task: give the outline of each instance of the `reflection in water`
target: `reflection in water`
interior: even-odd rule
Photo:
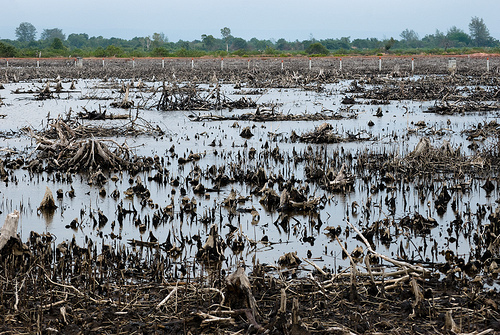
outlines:
[[[39,216],[40,214],[45,221],[46,227],[46,228],[50,229],[52,225],[54,217],[55,211],[55,209],[46,209],[42,210],[39,210]]]
[[[414,149],[422,137],[437,134],[430,145],[437,148],[446,139],[453,149],[465,142],[462,131],[477,122],[477,115],[444,115],[422,114],[433,102],[416,102],[401,100],[384,104],[382,116],[376,117],[378,106],[359,103],[348,108],[356,117],[327,122],[334,133],[347,134],[371,133],[371,141],[319,145],[292,142],[289,138],[293,131],[299,134],[309,133],[324,121],[270,122],[225,121],[217,122],[191,122],[184,111],[161,112],[154,109],[139,110],[140,117],[160,126],[170,137],[114,137],[113,142],[129,145],[137,156],[159,156],[162,170],[133,174],[103,171],[108,181],[99,188],[88,184],[88,176],[72,174],[58,176],[47,172],[31,175],[20,169],[14,171],[12,177],[19,181],[0,189],[6,212],[23,206],[24,229],[38,231],[45,220],[46,230],[61,240],[99,238],[104,243],[126,244],[130,240],[146,240],[148,229],[163,244],[171,233],[173,245],[185,247],[183,256],[192,257],[196,251],[196,241],[204,242],[212,223],[218,223],[221,236],[236,236],[248,246],[245,253],[239,255],[226,248],[226,257],[242,258],[249,264],[256,255],[261,262],[274,263],[283,254],[296,250],[299,258],[310,256],[327,266],[340,265],[340,247],[326,235],[326,227],[340,227],[342,234],[339,238],[348,243],[350,251],[360,244],[348,227],[347,221],[354,223],[373,239],[374,247],[392,255],[413,254],[432,261],[443,258],[437,251],[451,250],[456,254],[469,254],[469,238],[453,229],[447,229],[456,218],[455,214],[465,213],[472,227],[479,222],[473,214],[479,205],[492,207],[496,193],[486,199],[484,189],[475,187],[463,193],[450,180],[447,186],[451,201],[435,203],[448,181],[440,178],[423,182],[421,177],[414,182],[393,180],[390,169],[382,165],[379,176],[367,170],[365,164],[394,154],[404,156]],[[0,131],[21,128],[29,124],[36,129],[46,125],[46,115],[64,115],[70,110],[80,111],[81,96],[113,96],[112,84],[89,80],[79,80],[81,93],[69,95],[67,100],[53,99],[45,100],[42,108],[26,108],[36,103],[28,99],[21,102],[11,93],[24,84],[7,84],[7,89],[2,93],[10,104],[2,107],[2,113],[7,115],[6,122],[0,123]],[[263,185],[254,190],[246,183],[230,182],[231,178],[244,179],[248,174],[261,168],[275,185],[267,184],[280,194],[279,184],[304,187],[305,200],[320,198],[321,215],[298,213],[284,217],[275,211],[268,212],[262,205],[261,196],[257,194]],[[348,86],[349,80],[327,85],[323,93],[293,89],[268,89],[259,98],[259,102],[278,102],[280,111],[292,114],[318,113],[323,110],[342,111],[342,94],[336,94]],[[321,170],[333,182],[344,161],[355,180],[352,192],[336,193],[323,189],[320,183],[309,180],[306,171]],[[63,191],[55,209],[37,210],[24,197],[28,194],[38,205],[46,188]],[[127,197],[125,193],[139,175],[152,201],[134,195]],[[32,148],[34,143],[24,138],[4,138],[1,147]],[[121,128],[129,120],[108,120],[104,121],[84,121],[89,125]],[[238,200],[235,206],[228,208],[221,205],[234,188]],[[412,234],[408,227],[416,222],[424,224],[427,235]],[[229,85],[221,85],[228,97],[236,101],[242,97]],[[85,104],[87,110],[98,110],[102,101],[89,99]],[[216,112],[225,116],[252,112],[256,110],[224,110]],[[99,218],[99,211],[110,220],[94,229],[93,218]],[[184,198],[187,204],[197,204],[192,215],[182,211]],[[245,139],[240,136],[241,130],[250,125],[253,137]],[[201,159],[179,164],[179,158],[189,157],[191,153]],[[194,194],[193,188],[202,184],[207,191]],[[439,208],[436,224],[426,227]],[[496,116],[492,114],[483,114],[484,124]],[[464,154],[471,154],[466,144],[460,148]],[[437,245],[433,253],[427,246]],[[215,190],[215,183],[221,185],[220,190]],[[121,113],[110,108],[108,112]],[[54,218],[55,211],[61,214]]]

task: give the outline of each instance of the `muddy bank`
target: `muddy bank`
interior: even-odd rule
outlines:
[[[315,57],[311,59],[311,70],[309,70],[309,58],[305,57],[284,58],[272,57],[242,58],[225,58],[221,67],[221,59],[195,59],[192,64],[191,59],[173,58],[164,59],[163,64],[161,58],[133,59],[105,59],[103,65],[103,59],[83,59],[83,67],[76,67],[74,59],[40,59],[38,69],[36,59],[9,59],[9,68],[2,64],[3,81],[19,80],[23,81],[57,77],[70,78],[120,78],[124,79],[139,78],[172,81],[202,83],[213,81],[214,77],[227,83],[253,83],[252,87],[285,87],[307,85],[312,82],[333,82],[339,78],[346,79],[356,79],[360,76],[390,75],[394,77],[401,77],[412,75],[449,74],[448,60],[452,58],[456,59],[456,74],[470,76],[483,76],[487,69],[486,58],[489,58],[491,74],[497,74],[500,63],[500,59],[495,55],[424,56],[383,56],[381,64],[378,56],[366,57],[362,56],[346,57]],[[412,57],[415,61],[412,72]],[[283,60],[283,70],[280,68]]]
[[[499,297],[496,291],[482,291],[482,280],[467,281],[460,271],[453,271],[440,280],[438,273],[432,273],[432,265],[414,265],[372,252],[362,261],[356,253],[350,254],[351,268],[336,274],[325,268],[321,269],[311,260],[303,259],[313,266],[304,278],[297,278],[297,265],[303,261],[292,255],[278,267],[254,263],[249,270],[241,267],[229,274],[218,262],[175,260],[164,255],[162,244],[153,244],[149,247],[135,247],[129,250],[115,245],[102,245],[100,251],[92,242],[80,247],[73,241],[54,244],[54,237],[48,234],[32,233],[25,245],[13,236],[2,249],[1,310],[4,317],[1,330],[9,332],[69,333],[137,332],[148,333],[211,333],[232,332],[306,334],[314,333],[341,334],[376,332],[453,333],[469,333],[481,330],[492,332],[499,329],[497,304]],[[398,268],[384,271],[379,263],[385,259]],[[207,240],[205,248],[215,247],[216,241]],[[367,240],[366,249],[371,250]],[[366,266],[367,272],[359,268]]]

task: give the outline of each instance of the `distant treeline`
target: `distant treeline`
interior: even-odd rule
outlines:
[[[313,55],[345,55],[354,54],[369,55],[386,53],[397,54],[416,54],[420,53],[437,54],[456,54],[483,51],[500,54],[500,42],[491,36],[483,20],[474,16],[469,24],[469,34],[454,26],[445,33],[438,30],[434,33],[420,38],[414,30],[406,29],[400,34],[399,39],[391,38],[380,40],[376,38],[352,39],[348,37],[332,38],[317,40],[311,36],[308,40],[288,41],[282,38],[262,40],[255,38],[248,40],[232,36],[229,28],[225,27],[221,29],[221,38],[203,34],[200,39],[189,41],[180,40],[176,42],[170,42],[164,33],[155,33],[150,36],[136,37],[130,40],[117,38],[91,37],[84,33],[65,35],[61,29],[57,28],[43,30],[38,40],[36,29],[31,23],[23,22],[15,29],[17,40],[0,39],[0,57],[52,57],[57,56],[74,57],[78,56],[85,57],[198,57],[207,55],[218,56],[234,55],[241,56],[269,55],[274,56]]]

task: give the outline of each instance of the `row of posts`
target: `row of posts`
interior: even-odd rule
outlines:
[[[457,68],[456,59],[451,57],[448,61],[448,70],[451,72],[455,72]],[[76,67],[83,67],[83,58],[75,58],[74,63]],[[382,57],[379,57],[378,68],[379,72],[383,71],[382,70]],[[486,59],[486,71],[489,72],[490,68],[489,56]],[[415,66],[414,61],[414,57],[411,60],[411,72],[414,72]],[[339,70],[342,71],[342,57],[339,60]],[[312,68],[312,58],[309,58],[309,70],[313,69]],[[225,69],[224,68],[224,60],[225,59],[221,58],[221,70]],[[39,68],[40,66],[40,60],[41,59],[37,58],[36,67]],[[191,60],[191,69],[194,69],[194,57]],[[162,68],[165,68],[165,60],[166,59],[162,58]],[[284,70],[284,62],[285,61],[281,60],[281,70]],[[132,58],[132,67],[135,68],[135,58]],[[9,67],[9,59],[5,59],[6,61],[6,67]],[[102,60],[102,66],[105,67],[105,57]],[[250,58],[247,63],[247,68],[250,69]]]

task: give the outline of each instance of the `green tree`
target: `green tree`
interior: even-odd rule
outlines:
[[[152,41],[150,37],[148,36],[147,35],[144,39],[144,44],[145,50],[149,51]]]
[[[99,36],[97,37],[93,36],[89,38],[88,42],[88,46],[93,49],[100,47],[102,48],[108,46],[107,41],[103,36]],[[98,55],[97,57],[99,57]]]
[[[170,56],[170,54],[168,50],[164,47],[158,47],[160,48],[155,48],[151,51],[151,55],[155,57],[166,57]]]
[[[16,55],[16,49],[14,46],[10,45],[0,42],[0,57],[12,57]]]
[[[267,47],[266,45],[266,49],[262,52],[266,55],[276,55],[279,53],[271,46],[273,45],[268,45]]]
[[[304,50],[304,46],[303,46],[302,42],[300,42],[297,38],[295,41],[290,43],[291,46],[293,50]]]
[[[188,41],[180,40],[176,43],[176,47],[179,49],[183,49],[185,50],[180,50],[178,51],[182,54],[185,52],[191,50],[190,45]]]
[[[341,37],[338,42],[338,46],[342,49],[346,49],[346,50],[350,49],[351,45],[350,36],[346,36],[348,37]]]
[[[53,39],[51,44],[51,48],[57,50],[63,50],[64,48],[64,46],[62,40],[56,37],[56,38]]]
[[[306,49],[306,53],[311,54],[324,55],[328,55],[329,53],[328,49],[325,46],[318,42],[314,43],[313,43]]]
[[[25,22],[23,22],[16,28],[15,33],[18,41],[23,42],[30,42],[35,40],[36,36],[36,29],[31,23]]]
[[[414,30],[406,29],[400,34],[400,36],[407,47],[409,47],[413,48],[418,47],[419,37],[417,33]]]
[[[279,50],[285,51],[286,50],[290,50],[291,48],[290,44],[283,38],[280,38],[276,43],[276,49]]]
[[[456,26],[452,26],[448,31],[446,35],[446,37],[449,41],[449,45],[455,47],[464,47],[468,45],[469,45],[471,40],[469,35],[465,33],[462,29],[457,28]]]
[[[343,49],[347,50],[351,48],[351,44],[350,37],[342,37],[339,39],[331,39],[333,38],[322,40],[320,41],[322,45],[323,45],[329,50],[336,50]],[[311,45],[317,42],[312,42],[309,44],[305,44],[306,49]]]
[[[388,40],[384,41],[384,47],[386,51],[388,51],[393,47],[396,42],[396,40],[392,37]]]
[[[470,36],[474,42],[475,46],[482,47],[490,46],[493,42],[488,29],[482,18],[473,17],[469,25]]]
[[[436,47],[440,47],[445,49],[446,50],[448,48],[449,44],[449,40],[447,36],[442,32],[437,29],[434,35],[433,36],[433,46]]]
[[[381,47],[381,42],[376,38],[369,38],[371,39],[365,38],[367,39],[356,39],[351,42],[352,46],[359,49],[376,49]]]
[[[368,49],[370,44],[368,39],[354,39],[352,42],[352,46],[359,49]]]
[[[226,27],[225,27],[221,29],[221,34],[226,43],[226,52],[228,52],[228,42],[231,35],[231,31],[230,28]]]
[[[96,57],[105,57],[106,55],[105,50],[100,46],[98,47],[94,50],[93,55]]]
[[[108,45],[104,51],[104,52],[107,57],[119,57],[123,55],[123,51],[121,48],[114,45]]]
[[[272,45],[271,41],[263,40],[258,40],[257,38],[253,37],[249,42],[249,47],[255,50],[261,51],[261,52],[265,50],[267,46],[272,46]]]
[[[247,44],[246,40],[245,40],[242,38],[234,38],[231,46],[232,50],[247,50],[248,45]]]
[[[213,35],[208,35],[204,34],[201,36],[204,47],[207,51],[212,51],[214,50],[217,43],[217,41],[214,37]]]
[[[52,42],[53,39],[57,38],[63,41],[67,38],[66,37],[63,33],[61,29],[57,28],[52,28],[54,29],[44,29],[41,35],[41,40],[45,40],[51,42]]]
[[[168,42],[168,38],[166,37],[164,33],[154,33],[152,36],[152,44],[153,48],[157,48],[161,47],[164,43]]]
[[[73,33],[73,34],[68,35],[67,40],[68,44],[70,47],[81,48],[85,46],[87,44],[89,37],[88,35],[84,33],[82,34],[77,34]]]

